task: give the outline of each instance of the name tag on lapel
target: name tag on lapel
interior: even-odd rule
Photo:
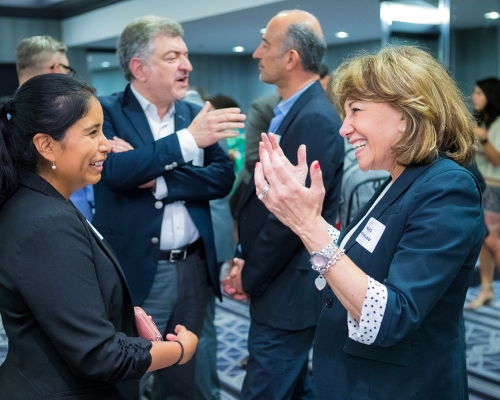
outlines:
[[[358,236],[356,241],[372,254],[385,229],[385,225],[373,218],[370,218],[368,222],[362,232]]]

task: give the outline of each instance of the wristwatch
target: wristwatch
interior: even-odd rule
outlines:
[[[338,247],[335,243],[335,241],[333,241],[319,252],[312,252],[310,260],[312,269],[320,273],[320,274],[325,273],[327,269],[328,263],[338,249]]]

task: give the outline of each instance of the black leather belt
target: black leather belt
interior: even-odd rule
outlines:
[[[200,238],[189,245],[183,247],[178,249],[168,250],[169,251],[161,250],[159,252],[159,260],[166,260],[172,262],[182,261],[186,259],[189,255],[195,252],[200,245],[202,245],[202,239]]]

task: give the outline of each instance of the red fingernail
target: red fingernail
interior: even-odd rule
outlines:
[[[260,163],[261,162],[256,162],[255,167],[257,167]]]
[[[320,166],[319,161],[315,161],[314,169],[319,169]]]

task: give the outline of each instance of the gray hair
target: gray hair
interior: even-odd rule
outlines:
[[[128,25],[126,27],[119,38],[117,48],[117,56],[119,60],[120,66],[124,73],[125,79],[130,82],[133,78],[133,75],[129,68],[129,64],[132,58],[138,57],[148,63],[151,56],[155,49],[154,44],[155,39],[160,36],[182,37],[184,32],[180,24],[170,19],[150,15],[136,19]]]
[[[303,23],[297,22],[289,25],[285,33],[285,37],[282,44],[281,53],[283,54],[292,49],[296,50],[300,56],[303,69],[306,71],[314,73],[319,73],[321,63],[322,59],[326,52],[327,47],[324,38],[320,36],[310,27]]]
[[[17,56],[16,68],[18,72],[27,68],[40,67],[43,62],[56,53],[66,53],[67,49],[65,44],[49,36],[45,35],[46,36],[34,36],[21,40],[16,50]]]

